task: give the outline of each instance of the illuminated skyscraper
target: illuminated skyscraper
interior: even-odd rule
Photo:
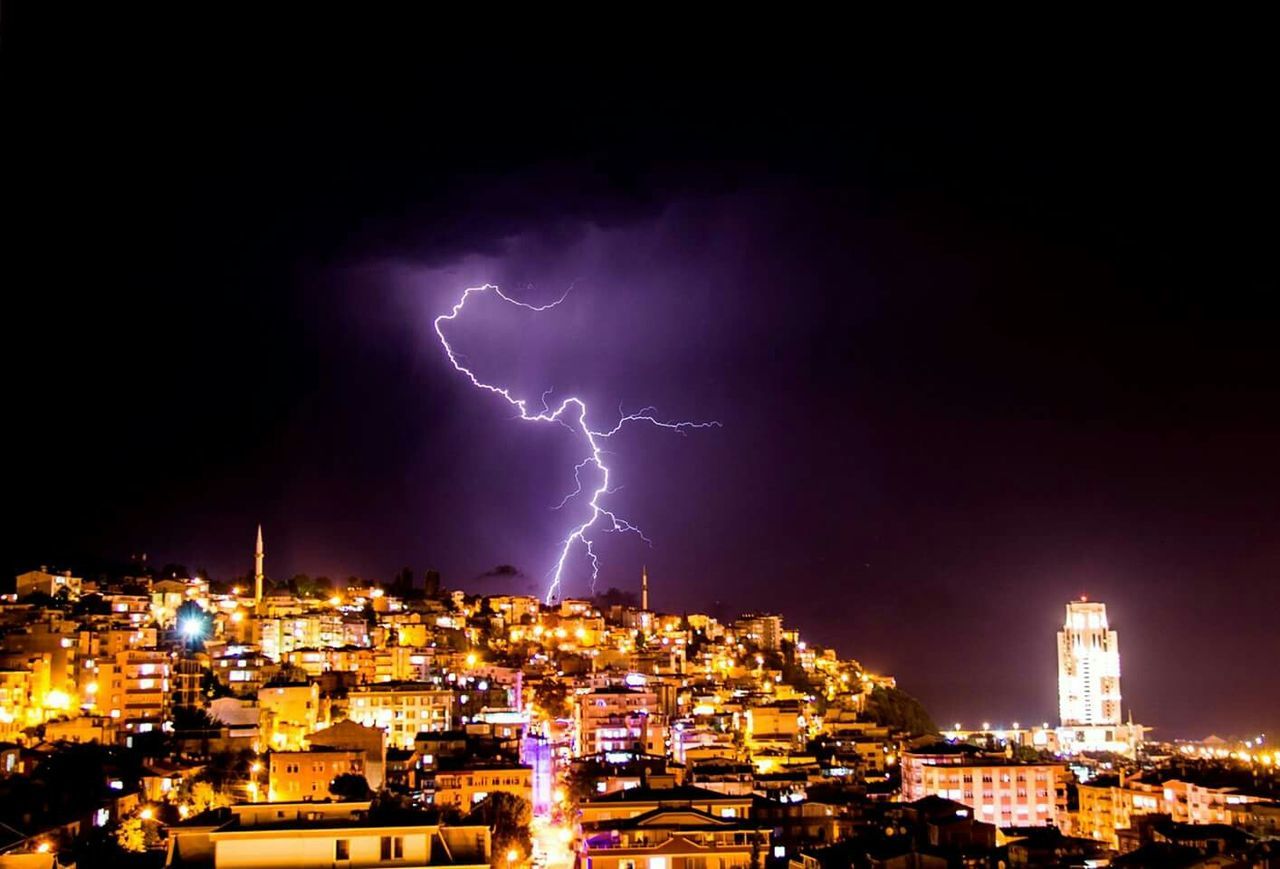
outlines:
[[[1121,724],[1120,666],[1117,633],[1109,628],[1105,604],[1081,600],[1067,603],[1065,624],[1058,634],[1059,698],[1061,723],[1064,727],[1083,726],[1112,726]]]

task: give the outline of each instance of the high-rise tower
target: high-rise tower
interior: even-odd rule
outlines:
[[[1059,695],[1061,722],[1062,726],[1121,725],[1120,665],[1117,633],[1109,628],[1105,604],[1083,599],[1067,603],[1065,624],[1058,634]]]
[[[254,595],[255,607],[260,608],[263,600],[264,570],[264,549],[262,528],[259,523],[257,530],[257,534],[254,561],[255,561],[254,574]]]
[[[642,577],[641,600],[641,610],[646,612],[649,610],[648,591],[648,585],[647,566],[642,566]]]

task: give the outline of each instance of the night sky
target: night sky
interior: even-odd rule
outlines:
[[[254,526],[264,524],[269,575],[375,576],[437,567],[451,587],[541,594],[562,531],[582,514],[551,509],[571,488],[580,446],[566,430],[519,423],[506,405],[469,387],[447,364],[430,325],[468,286],[491,281],[529,303],[565,302],[540,316],[476,299],[450,336],[478,372],[535,400],[546,388],[587,398],[598,425],[649,404],[665,417],[721,420],[723,428],[686,435],[636,428],[614,443],[615,507],[654,541],[605,535],[600,585],[635,588],[647,563],[655,607],[669,611],[779,610],[814,640],[896,676],[942,723],[1056,719],[1055,636],[1066,601],[1083,593],[1105,602],[1120,636],[1126,708],[1165,737],[1280,730],[1280,306],[1275,277],[1277,167],[1270,78],[1244,48],[1210,61],[1194,52],[1128,59],[1034,51],[1008,63],[932,57],[938,67],[815,46],[800,62],[744,45],[714,57],[683,44],[558,46],[455,32],[437,22],[315,27],[297,21],[31,20],[5,20],[3,93],[8,502],[5,564],[10,574],[44,563],[86,572],[139,552],[226,578],[250,570]],[[581,562],[565,591],[587,592]]]

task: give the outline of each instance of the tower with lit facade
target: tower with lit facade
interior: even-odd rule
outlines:
[[[1121,725],[1120,665],[1117,633],[1109,627],[1105,604],[1083,599],[1067,603],[1065,623],[1058,635],[1058,667],[1060,720],[1064,726]]]

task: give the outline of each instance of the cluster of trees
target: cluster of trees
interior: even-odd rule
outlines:
[[[934,735],[939,733],[937,726],[919,701],[901,689],[876,686],[865,698],[865,716],[879,725],[888,727],[897,732],[904,732],[912,736]]]
[[[522,859],[533,851],[530,830],[532,811],[530,802],[514,794],[496,791],[480,802],[466,818],[466,822],[488,825],[491,829],[491,865],[497,869],[508,866],[507,853],[516,851]]]
[[[537,686],[534,693],[534,702],[537,707],[546,717],[555,719],[572,717],[573,711],[567,686],[558,680],[549,677],[543,679]]]

